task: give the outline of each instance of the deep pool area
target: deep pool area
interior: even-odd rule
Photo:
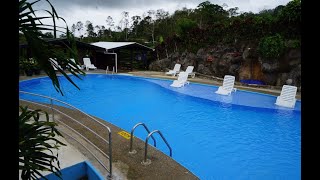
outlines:
[[[224,96],[213,93],[219,88],[215,86],[192,83],[181,88],[174,88],[170,86],[173,80],[167,80],[119,75],[87,74],[82,80],[70,76],[81,89],[77,89],[63,77],[59,77],[64,96],[59,95],[52,85],[51,80],[46,77],[19,82],[19,90],[53,97],[66,102],[88,113],[98,117],[120,127],[130,133],[133,126],[139,122],[143,122],[152,130],[159,129],[172,147],[173,153],[172,158],[190,170],[201,179],[301,179],[301,101],[297,101],[294,109],[284,108],[274,105],[277,96],[238,90],[230,96]],[[169,150],[156,134],[157,148],[166,154],[169,154]],[[145,141],[146,134],[143,129],[138,128],[135,132],[136,136]],[[21,93],[19,98],[37,101],[44,101],[41,99],[35,98]]]

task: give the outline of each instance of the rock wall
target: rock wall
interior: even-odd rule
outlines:
[[[202,48],[198,50],[196,54],[185,51],[181,53],[177,52],[172,54],[167,58],[152,62],[149,66],[149,70],[162,71],[167,71],[167,69],[172,69],[176,63],[181,64],[181,70],[185,70],[189,66],[194,66],[194,72],[200,73],[206,75],[211,75],[222,78],[227,74],[235,76],[237,81],[245,79],[253,79],[262,81],[269,85],[276,86],[281,86],[284,84],[294,85],[300,88],[301,84],[301,49],[289,49],[283,56],[278,59],[264,59],[260,57],[257,51],[257,48],[252,45],[243,45],[239,48],[224,46],[220,45],[209,48]]]

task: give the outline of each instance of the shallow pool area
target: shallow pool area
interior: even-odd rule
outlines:
[[[50,96],[73,105],[89,114],[94,115],[122,128],[129,133],[133,126],[139,122],[143,122],[152,130],[159,129],[173,148],[173,158],[191,171],[201,179],[301,179],[301,101],[297,101],[294,109],[282,108],[274,105],[277,96],[238,90],[230,96],[224,96],[213,93],[219,88],[215,86],[192,83],[181,88],[174,88],[170,86],[173,80],[167,80],[119,75],[89,74],[81,80],[71,76],[81,90],[77,89],[63,77],[59,77],[65,96],[58,94],[53,87],[50,78],[39,78],[20,82],[19,90]],[[157,147],[166,154],[170,154],[168,149],[156,134]],[[145,141],[146,132],[139,128],[135,131],[135,135]],[[20,93],[20,98],[38,101],[42,100]]]

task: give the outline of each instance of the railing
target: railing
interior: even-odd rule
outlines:
[[[141,163],[144,165],[148,165],[151,164],[151,160],[147,158],[148,141],[150,137],[153,139],[154,143],[154,147],[156,147],[156,141],[154,137],[153,136],[154,133],[159,133],[161,137],[166,144],[170,151],[170,157],[172,157],[172,149],[167,141],[159,130],[155,130],[151,132],[145,124],[140,122],[141,123],[138,123],[133,127],[131,131],[130,142],[130,148],[129,153],[131,154],[135,154],[136,152],[137,151],[133,150],[133,137],[134,131],[138,126],[142,125],[149,134],[147,136],[145,143],[145,154],[144,159]]]
[[[45,104],[37,103],[32,101],[21,99],[20,100],[24,101],[49,108],[52,110],[52,120],[55,121],[55,117],[54,114],[55,111],[67,117],[76,123],[77,123],[92,133],[97,137],[98,137],[103,141],[108,144],[109,153],[104,152],[98,147],[88,139],[81,134],[73,128],[65,123],[57,119],[56,121],[58,121],[63,124],[69,129],[81,137],[87,142],[95,148],[109,160],[109,168],[108,168],[97,158],[93,152],[88,149],[88,148],[75,138],[73,136],[67,135],[69,136],[75,140],[88,150],[101,165],[106,169],[109,174],[107,175],[107,179],[111,179],[112,177],[112,147],[111,130],[110,128],[93,117],[77,108],[69,104],[64,102],[57,99],[46,96],[28,92],[20,91],[18,92],[20,93],[40,97],[51,100],[50,101],[50,106],[49,106]],[[54,105],[53,103],[54,101],[58,102],[72,108],[88,117],[100,125],[107,129],[108,136],[107,139],[109,140],[105,140],[104,138],[88,127],[80,122],[69,115],[61,111],[53,106]]]
[[[137,152],[132,149],[133,147],[133,137],[134,131],[138,126],[142,125],[149,134],[151,133],[150,131],[145,124],[140,122],[141,123],[138,123],[133,127],[131,131],[130,142],[130,148],[129,153],[134,154]],[[156,147],[156,141],[154,137],[152,135],[152,138],[154,142],[154,146]]]
[[[114,74],[115,72],[115,67],[113,65],[111,74]],[[106,69],[106,74],[108,74],[109,70],[109,66],[107,66]]]
[[[147,153],[148,145],[148,141],[150,137],[150,135],[151,137],[153,133],[159,133],[159,134],[166,144],[170,151],[170,157],[172,157],[172,149],[169,144],[166,140],[162,134],[159,130],[155,130],[150,133],[148,135],[145,142],[145,149],[144,162],[143,160],[142,164],[147,165],[151,163],[151,160],[147,161]]]

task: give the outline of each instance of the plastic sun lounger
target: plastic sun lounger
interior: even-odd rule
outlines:
[[[171,75],[175,76],[180,70],[181,66],[181,64],[175,64],[174,69],[172,70],[168,70],[170,71],[166,72],[166,75]]]
[[[97,67],[96,67],[91,63],[90,58],[83,58],[84,65],[87,71],[90,69],[97,69]]]
[[[230,75],[226,75],[224,76],[223,85],[219,87],[217,91],[215,93],[223,95],[230,95],[232,91],[236,91],[236,88],[234,88],[235,77]]]
[[[173,81],[173,83],[169,86],[176,87],[181,87],[185,85],[185,84],[189,84],[188,80],[187,82],[188,74],[187,72],[181,72],[180,74],[179,72],[178,79]]]
[[[275,103],[276,105],[290,108],[294,108],[296,102],[296,98],[295,97],[297,92],[297,88],[296,86],[284,85],[283,86],[280,95],[281,96],[278,96]]]
[[[195,72],[193,72],[194,66],[188,66],[185,72],[187,72],[189,77],[190,75],[193,79],[195,76]],[[182,70],[180,73],[183,72]]]
[[[83,67],[77,64],[77,67],[82,70],[83,68]],[[70,58],[71,61],[75,63],[76,63],[75,60],[76,59]]]

